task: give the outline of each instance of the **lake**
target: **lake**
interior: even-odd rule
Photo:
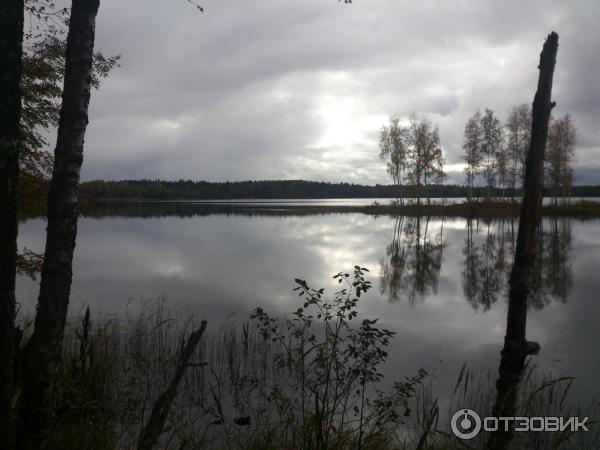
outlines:
[[[265,210],[258,205],[208,205],[201,203],[120,204],[114,208],[102,208],[79,219],[70,312],[75,315],[89,306],[96,315],[124,315],[138,310],[142,304],[162,297],[173,314],[206,318],[213,327],[228,321],[245,321],[258,304],[272,313],[288,313],[299,307],[297,297],[292,291],[295,277],[304,279],[313,287],[331,292],[337,287],[331,276],[341,271],[351,271],[355,264],[369,268],[373,288],[360,301],[360,310],[366,317],[375,318],[396,332],[385,371],[387,380],[400,379],[424,367],[436,376],[436,388],[443,405],[463,364],[477,371],[490,372],[495,381],[506,324],[506,291],[518,221],[513,219],[487,221],[437,217],[401,218],[353,213],[293,214],[286,210],[286,201]],[[528,316],[528,338],[541,343],[541,354],[533,358],[536,365],[557,375],[577,376],[571,392],[573,401],[585,405],[600,393],[600,361],[596,354],[600,341],[600,276],[600,220],[544,219],[538,242],[539,255],[533,278],[534,293]],[[42,253],[45,239],[45,221],[38,218],[20,223],[18,246]],[[24,317],[34,312],[38,284],[20,275],[16,292]]]

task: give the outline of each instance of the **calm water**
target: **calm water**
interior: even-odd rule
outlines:
[[[292,289],[294,277],[306,279],[314,288],[336,289],[331,276],[340,271],[350,271],[355,264],[369,268],[374,287],[360,303],[364,315],[379,319],[397,333],[391,348],[387,379],[399,379],[424,366],[437,376],[439,392],[449,392],[463,363],[476,370],[491,370],[495,379],[506,321],[506,284],[511,264],[517,222],[510,219],[489,222],[463,219],[376,217],[358,213],[301,215],[285,215],[283,210],[229,207],[223,210],[198,204],[122,205],[112,210],[104,209],[80,219],[74,265],[71,312],[78,313],[88,305],[101,314],[121,314],[138,309],[142,301],[164,297],[171,310],[206,318],[213,324],[246,319],[258,304],[270,311],[284,313],[298,308]],[[575,375],[577,379],[572,395],[583,404],[600,394],[600,360],[597,349],[600,344],[600,276],[600,220],[580,221],[562,218],[545,220],[538,244],[542,257],[535,268],[535,292],[528,319],[528,339],[538,341],[543,349],[534,362],[558,375]],[[30,219],[20,225],[19,245],[41,253],[45,241],[45,222],[40,219]],[[38,286],[27,278],[19,276],[17,292],[23,314],[33,312]]]
[[[325,199],[248,199],[214,200],[191,200],[174,201],[170,200],[162,201],[154,201],[157,203],[176,203],[197,204],[220,205],[239,205],[243,206],[256,205],[283,206],[364,206],[373,204],[375,202],[382,204],[389,204],[394,199],[386,198],[327,198]],[[429,200],[438,203],[452,204],[466,201],[465,197],[454,197],[444,198],[436,197]],[[574,197],[571,202],[585,201],[600,202],[600,197]],[[543,200],[544,204],[550,204],[552,199],[546,196]],[[406,199],[407,203],[415,199]]]

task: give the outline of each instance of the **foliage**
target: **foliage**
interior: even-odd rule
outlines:
[[[126,199],[130,200],[163,199],[188,199],[192,200],[213,199],[286,199],[301,198],[305,199],[320,198],[398,198],[399,188],[395,185],[366,185],[347,183],[335,183],[298,180],[273,180],[213,182],[186,180],[160,180],[140,179],[113,181],[96,180],[81,183],[80,190],[82,197],[87,200]],[[401,193],[404,197],[428,196],[433,197],[442,196],[446,198],[457,197],[469,197],[469,187],[452,184],[441,185],[436,183],[426,186],[402,186]],[[572,196],[593,197],[600,196],[600,186],[573,186]],[[508,196],[521,196],[521,190],[509,188],[504,193]],[[493,188],[492,196],[500,195],[501,191]],[[479,188],[475,186],[473,190],[474,195],[478,195]]]
[[[370,282],[364,279],[366,269],[356,266],[353,274],[339,273],[334,277],[341,286],[331,301],[326,300],[324,289],[311,289],[304,280],[296,280],[296,289],[303,305],[287,318],[275,319],[258,307],[253,314],[255,330],[248,323],[223,328],[202,339],[182,380],[182,387],[175,398],[160,445],[166,448],[231,448],[376,449],[395,448],[399,425],[404,424],[411,413],[411,400],[427,374],[422,370],[415,376],[382,388],[381,366],[387,358],[386,348],[394,333],[378,326],[377,320],[359,319],[358,301],[370,288]],[[163,307],[159,305],[154,311],[141,313],[124,323],[111,319],[93,327],[89,311],[85,313],[80,326],[67,326],[62,367],[58,375],[49,448],[130,448],[134,443],[152,405],[172,377],[187,325],[167,316]]]
[[[505,189],[509,186],[509,174],[510,166],[509,168],[510,161],[509,159],[510,155],[507,148],[502,145],[496,153],[496,161],[497,181],[498,187],[502,189],[502,196],[504,200]]]
[[[518,179],[522,183],[524,175],[525,160],[528,152],[531,135],[531,110],[529,104],[513,105],[509,111],[506,124],[507,138],[506,149],[509,156],[510,188],[516,188]]]
[[[393,184],[399,187],[402,186],[404,172],[407,167],[407,149],[405,143],[405,129],[399,125],[399,119],[396,117],[390,117],[388,126],[383,126],[380,132],[380,140],[379,144],[380,150],[380,159],[387,161],[387,171],[392,178]]]
[[[64,69],[66,44],[64,36],[70,10],[66,8],[58,8],[52,0],[27,0],[25,4],[25,11],[30,15],[29,28],[24,37],[21,88],[22,101],[21,120],[19,195],[20,208],[30,212],[45,212],[48,189],[48,181],[52,174],[54,159],[53,155],[49,149],[50,143],[48,139],[49,131],[58,126]],[[99,90],[101,79],[106,77],[111,70],[119,65],[120,55],[107,57],[99,51],[95,51],[93,62],[92,86]],[[18,272],[33,276],[39,271],[39,266],[42,256],[25,249],[17,255]]]
[[[131,316],[124,322],[111,317],[93,321],[88,313],[66,327],[62,370],[58,374],[53,428],[48,448],[61,450],[134,448],[138,432],[151,404],[172,375],[173,365],[182,344],[181,322],[166,313],[163,307],[154,303],[157,307],[137,313],[133,304],[128,306]],[[161,448],[194,449],[198,448],[263,449],[302,448],[301,444],[284,431],[292,426],[275,406],[278,402],[265,400],[279,382],[278,392],[290,398],[299,391],[299,385],[286,362],[281,370],[273,359],[284,350],[279,343],[264,339],[246,323],[216,328],[202,340],[168,420]],[[421,378],[422,373],[404,383],[394,385],[399,397],[409,399],[410,416],[394,419],[404,422],[393,433],[403,433],[392,438],[391,434],[364,434],[363,448],[377,450],[411,448],[448,449],[463,448],[450,432],[449,419],[456,410],[467,406],[483,414],[491,411],[495,392],[495,371],[476,372],[465,367],[460,372],[452,392],[434,392],[435,377]],[[599,406],[595,400],[592,409],[578,411],[571,408],[570,391],[575,381],[570,377],[560,377],[530,366],[525,374],[519,397],[523,400],[519,413],[528,416],[590,416],[593,422],[598,419]],[[590,433],[562,434],[521,433],[518,448],[595,449],[599,431],[596,423]],[[356,450],[359,437],[340,434],[335,428],[328,448]],[[320,427],[314,416],[307,415],[307,426],[313,435]],[[482,433],[473,448],[485,443],[486,435]],[[437,402],[436,395],[450,396],[449,401]],[[317,410],[314,403],[308,407],[308,415]],[[300,416],[300,403],[295,406],[296,417]],[[350,408],[348,416],[353,418],[354,410]],[[406,406],[399,406],[401,416]]]
[[[364,319],[356,325],[358,299],[371,288],[371,283],[364,278],[365,269],[355,265],[353,277],[348,273],[338,273],[333,277],[342,285],[330,302],[324,298],[324,289],[311,289],[304,280],[296,279],[296,290],[305,303],[282,323],[273,318],[261,308],[256,308],[253,316],[264,339],[280,344],[281,351],[275,355],[276,364],[290,372],[290,389],[273,389],[268,392],[268,396],[287,423],[294,443],[300,448],[314,448],[325,449],[338,447],[340,440],[353,444],[343,447],[364,448],[368,439],[374,436],[389,436],[411,411],[407,403],[426,374],[422,369],[417,376],[395,384],[390,393],[377,388],[383,377],[380,370],[388,355],[385,349],[395,332],[377,327],[377,320]]]
[[[474,181],[480,170],[482,159],[480,147],[481,147],[481,126],[480,128],[481,115],[478,110],[466,123],[464,131],[463,146],[464,154],[463,158],[466,164],[465,171],[467,185],[469,188],[469,192],[468,199],[471,200],[473,193]]]
[[[548,136],[548,140],[546,148],[545,168],[546,186],[550,189],[554,204],[558,204],[558,198],[562,196],[562,202],[564,206],[571,194],[571,188],[573,177],[573,171],[571,166],[574,158],[574,151],[576,143],[576,129],[570,114],[568,114],[558,119],[551,119]]]
[[[438,182],[444,178],[442,149],[441,148],[438,128],[433,126],[427,118],[423,117],[418,117],[414,112],[409,119],[410,123],[406,130],[406,135],[408,151],[408,157],[407,168],[408,172],[407,179],[409,183],[418,187],[425,186],[434,182]]]
[[[487,187],[486,194],[487,201],[491,198],[491,190],[496,184],[498,172],[497,159],[497,154],[501,151],[503,143],[503,137],[501,123],[495,116],[493,110],[486,109],[481,119],[480,126],[481,134],[482,173]]]
[[[504,128],[491,109],[486,109],[483,115],[478,111],[468,120],[465,126],[463,141],[463,158],[466,164],[465,171],[466,183],[469,188],[469,199],[471,199],[476,178],[481,175],[485,183],[487,200],[499,192],[493,190],[496,185],[500,188],[503,198],[507,192],[513,192],[518,188],[517,183],[523,181],[525,164],[530,141],[531,129],[531,108],[526,104],[511,106]],[[572,166],[576,141],[576,129],[571,115],[568,114],[558,119],[551,118],[545,156],[545,184],[549,194],[554,198],[554,205],[557,205],[559,196],[563,198],[563,205],[567,204],[574,191],[572,186],[573,178]]]
[[[212,182],[185,180],[170,181],[166,180],[141,180],[104,181],[98,180],[81,183],[81,195],[91,199],[203,199],[300,198],[398,198],[398,189],[396,185],[377,185],[373,186],[350,183],[334,183],[299,180],[276,180]],[[418,188],[411,186],[403,186],[402,193],[407,196],[426,195],[437,195],[442,189],[445,196],[456,197],[464,196],[465,191],[460,185],[431,185]]]
[[[441,183],[446,177],[443,169],[444,163],[438,128],[433,126],[427,118],[418,116],[414,113],[410,116],[408,126],[400,126],[398,117],[390,117],[389,126],[383,127],[380,133],[380,159],[387,161],[387,170],[396,186],[401,186],[403,179],[407,185],[416,186],[417,199],[420,203],[421,192],[425,192],[429,200],[429,189],[422,190],[423,186],[435,183]]]
[[[26,247],[24,247],[22,252],[18,253],[17,256],[16,266],[17,268],[17,274],[22,275],[26,275],[34,280],[37,278],[37,274],[41,272],[41,269],[43,261],[43,256],[34,252],[30,250]]]
[[[70,14],[69,8],[58,8],[54,0],[26,0],[25,9],[29,16],[29,27],[24,36],[21,87],[22,95],[20,167],[21,171],[19,182],[20,205],[28,210],[45,208],[48,184],[44,182],[51,177],[54,156],[50,150],[49,132],[58,125],[64,70],[66,43],[65,36]],[[101,81],[114,68],[119,66],[120,55],[107,57],[100,51],[95,51],[93,62],[92,87],[99,89]]]
[[[46,149],[50,144],[47,139],[48,131],[57,126],[59,117],[65,54],[65,40],[50,34],[28,46],[25,46],[23,58],[22,89],[21,142],[21,171],[30,177],[46,179],[51,175],[53,162],[52,154]],[[96,52],[94,56],[92,86],[99,90],[101,80],[115,67],[117,67],[120,56],[105,57],[101,52]]]

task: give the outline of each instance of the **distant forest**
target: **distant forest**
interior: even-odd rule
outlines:
[[[369,185],[292,180],[217,182],[182,180],[177,181],[141,180],[104,181],[97,180],[81,183],[81,196],[90,199],[256,199],[309,198],[381,198],[416,197],[418,193],[417,186]],[[422,197],[467,197],[469,187],[457,185],[429,185],[420,187]],[[572,197],[600,197],[600,186],[573,186]],[[504,196],[520,196],[520,189],[504,189]],[[486,187],[476,187],[474,194],[481,197],[485,195]],[[494,189],[492,195],[498,198],[502,197],[502,189]]]

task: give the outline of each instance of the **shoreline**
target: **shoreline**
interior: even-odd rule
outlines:
[[[218,202],[173,200],[144,200],[104,199],[82,202],[81,215],[85,217],[104,217],[112,215],[138,216],[177,215],[189,216],[194,215],[229,214],[252,215],[302,215],[344,213],[359,213],[371,215],[461,217],[465,218],[508,217],[519,217],[521,204],[517,202],[467,202],[444,204],[421,204],[397,205],[376,203],[368,205],[311,205],[279,204],[275,201],[269,202],[247,200],[243,202]],[[560,216],[587,219],[600,218],[600,202],[580,200],[567,205],[543,205],[542,210],[543,217],[553,217]]]

